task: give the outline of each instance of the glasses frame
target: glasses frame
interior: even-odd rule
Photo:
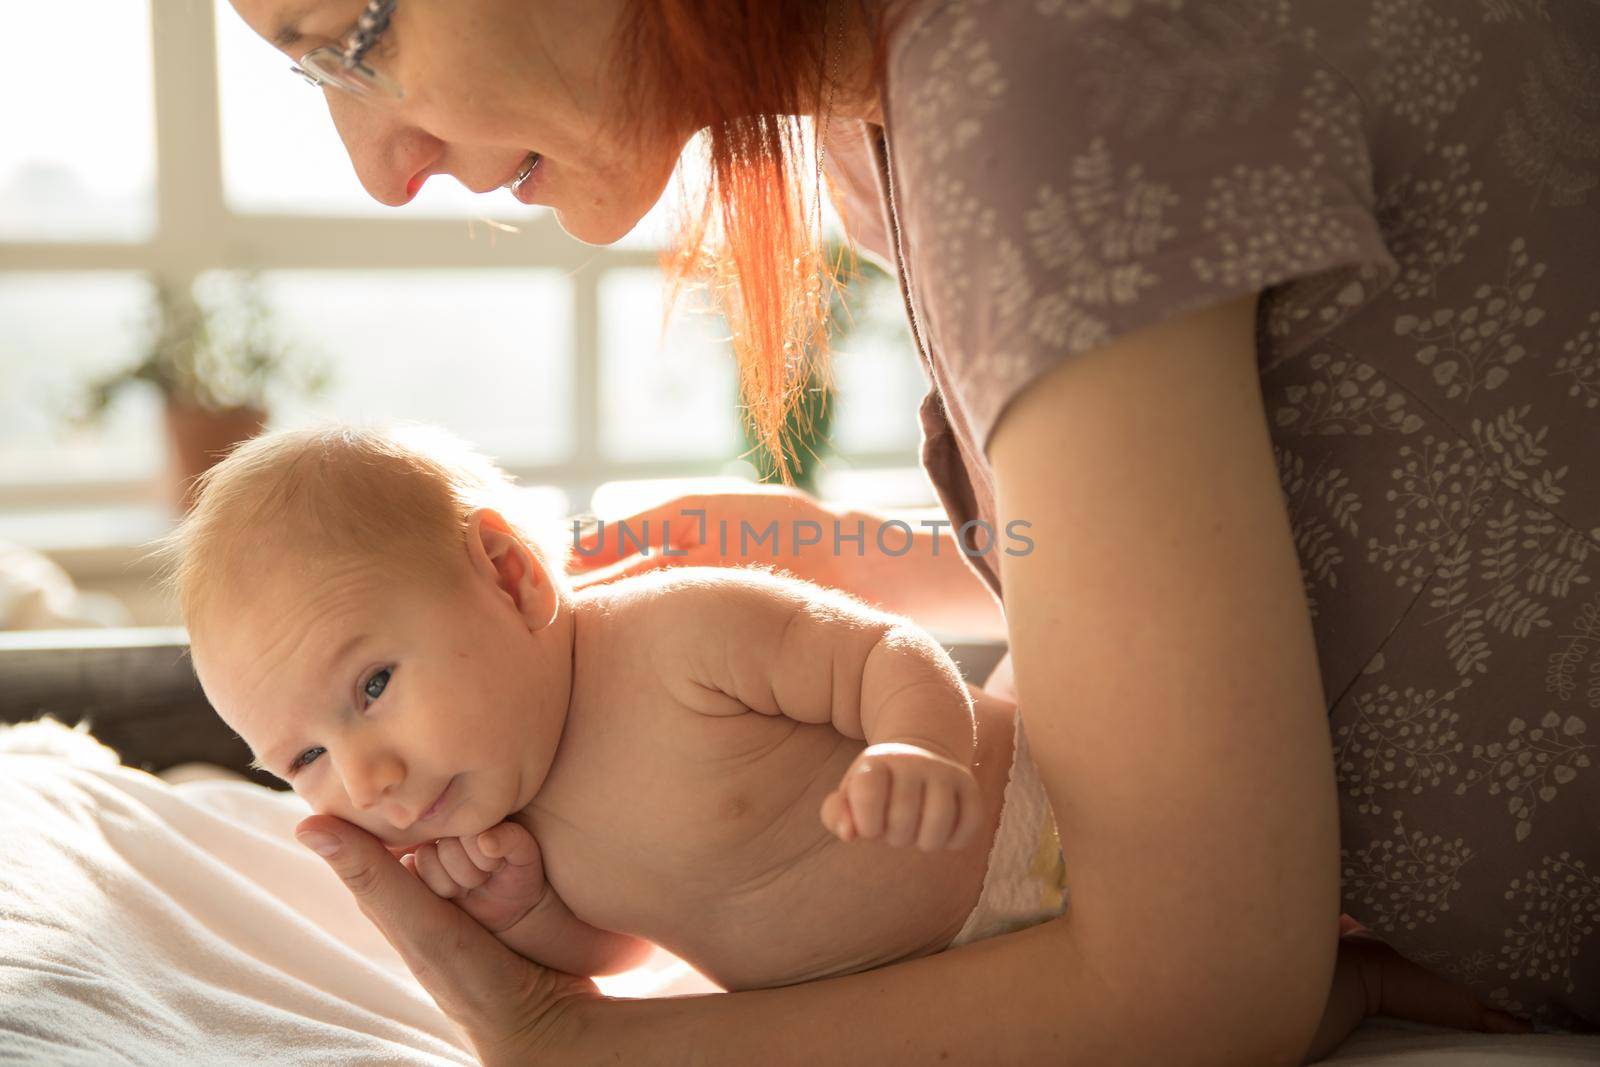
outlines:
[[[370,0],[341,46],[323,46],[307,52],[290,70],[317,88],[333,87],[368,99],[403,100],[404,92],[398,83],[365,63],[364,59],[389,27],[398,0]]]

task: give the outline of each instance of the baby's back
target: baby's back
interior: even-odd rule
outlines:
[[[707,598],[686,595],[670,573],[647,584],[599,589],[578,602],[572,707],[552,774],[523,819],[540,842],[549,883],[577,917],[595,926],[649,939],[687,960],[727,989],[764,987],[859,970],[944,949],[978,900],[1010,763],[1013,709],[976,690],[979,736],[975,769],[985,806],[985,831],[964,849],[927,852],[870,841],[842,842],[822,825],[819,809],[866,743],[823,725],[753,711],[715,716],[696,710],[695,681],[682,659],[662,652],[689,636],[728,628],[696,625]],[[715,655],[740,656],[739,647],[711,649]],[[703,570],[681,576],[691,582],[707,580]]]

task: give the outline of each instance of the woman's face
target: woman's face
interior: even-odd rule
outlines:
[[[611,78],[611,36],[626,0],[399,0],[390,24],[365,62],[404,88],[403,101],[372,100],[333,88],[324,89],[331,115],[365,189],[378,201],[395,207],[409,202],[430,175],[450,175],[475,192],[512,197],[506,186],[533,152],[540,160],[519,198],[551,207],[567,233],[590,244],[609,244],[626,234],[658,199],[693,128],[675,131],[641,147],[619,135],[617,121],[630,89]],[[365,6],[362,0],[229,0],[252,29],[295,61],[320,46],[340,46]]]

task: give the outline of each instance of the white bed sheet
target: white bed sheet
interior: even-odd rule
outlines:
[[[298,798],[245,783],[210,781],[170,785],[151,775],[124,767],[74,765],[53,756],[0,754],[0,1064],[465,1064],[474,1062],[463,1041],[324,864],[292,839],[292,827],[309,812]],[[645,995],[715,988],[664,952],[636,971],[602,982],[614,995]]]
[[[242,782],[201,781],[172,786],[153,776],[90,758],[89,763],[0,752],[0,1064],[461,1064],[473,1062],[463,1042],[325,865],[292,840],[292,828],[308,811],[298,798]],[[1330,1061],[1348,1065],[1600,1064],[1600,1038],[1553,1035],[1504,1037],[1397,1027],[1373,1020]],[[637,971],[600,982],[611,995],[644,996],[708,991],[716,988],[680,962],[662,952]]]

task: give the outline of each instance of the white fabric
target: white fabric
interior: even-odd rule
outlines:
[[[462,1064],[475,1062],[444,1016],[324,863],[293,840],[292,827],[309,812],[299,798],[239,781],[195,781],[173,786],[150,774],[118,766],[115,754],[85,735],[51,722],[0,730],[0,1042],[0,1064]],[[716,988],[664,953],[636,972],[602,981],[602,989],[618,995],[682,993]]]
[[[1469,1033],[1382,1018],[1368,1019],[1329,1057],[1319,1062],[1339,1064],[1343,1067],[1593,1067],[1600,1062],[1600,1036],[1559,1033],[1524,1035],[1497,1035]]]
[[[25,630],[87,627],[117,627],[130,625],[133,619],[127,608],[110,594],[80,591],[63,567],[40,553],[6,541],[0,541],[0,629]]]
[[[1046,792],[1029,752],[1021,714],[1016,714],[1014,730],[1013,756],[1003,797],[1000,821],[991,848],[980,898],[949,947],[955,947],[1038,924],[1064,913],[1068,902],[1056,825]]]
[[[473,1062],[442,1015],[326,867],[292,840],[291,829],[307,810],[297,798],[240,782],[192,782],[174,787],[152,776],[117,766],[115,756],[86,736],[49,723],[0,730],[0,1062],[27,1065],[452,1064]],[[1600,1037],[1474,1035],[1371,1020],[1327,1062],[1390,1067],[1468,1067],[1535,1062],[1553,1067],[1600,1063]],[[716,988],[663,952],[638,971],[599,982],[605,993],[622,996],[678,995]]]
[[[233,1063],[472,1064],[440,1012],[324,864],[292,840],[291,827],[308,812],[300,800],[245,783],[199,782],[173,787],[139,770],[69,764],[50,756],[0,754],[0,1039],[0,1064],[224,1064]]]

